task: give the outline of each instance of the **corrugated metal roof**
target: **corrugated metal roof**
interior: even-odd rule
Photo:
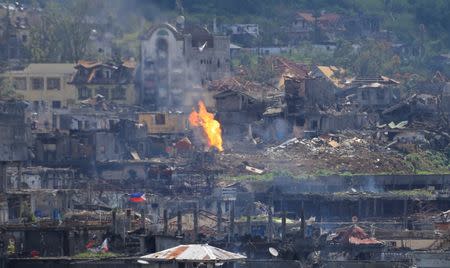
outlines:
[[[215,247],[205,244],[192,244],[188,245],[182,245],[158,252],[140,257],[143,259],[157,261],[170,261],[174,260],[180,262],[213,262],[232,261],[243,260],[247,258],[241,254],[234,253]]]

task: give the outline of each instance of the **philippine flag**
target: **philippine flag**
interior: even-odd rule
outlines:
[[[144,193],[134,193],[130,195],[130,201],[133,202],[137,203],[142,202],[144,202],[146,200],[145,195]]]

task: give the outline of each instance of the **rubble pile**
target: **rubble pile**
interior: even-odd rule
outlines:
[[[254,165],[264,166],[266,171],[270,172],[279,171],[286,171],[293,174],[314,175],[326,175],[347,173],[354,174],[375,174],[388,172],[398,174],[407,173],[410,168],[404,161],[404,156],[397,151],[386,147],[386,143],[374,138],[371,132],[367,132],[363,134],[348,131],[337,134],[323,135],[319,137],[308,139],[294,138],[275,146],[268,147],[264,149],[255,150],[248,154],[242,153],[226,153],[220,156],[222,165],[230,167],[241,165],[244,161]],[[227,169],[227,171],[233,173],[232,168]]]

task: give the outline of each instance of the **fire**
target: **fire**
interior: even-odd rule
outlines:
[[[203,101],[199,101],[198,106],[198,113],[194,108],[189,117],[189,121],[192,126],[201,127],[206,138],[207,138],[208,146],[209,148],[214,147],[218,149],[219,151],[223,151],[222,142],[221,127],[219,122],[214,119],[214,115],[208,112]]]

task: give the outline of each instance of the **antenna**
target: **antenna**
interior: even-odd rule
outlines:
[[[182,4],[182,0],[176,0],[176,8],[179,14],[180,15],[184,15],[184,9]]]

